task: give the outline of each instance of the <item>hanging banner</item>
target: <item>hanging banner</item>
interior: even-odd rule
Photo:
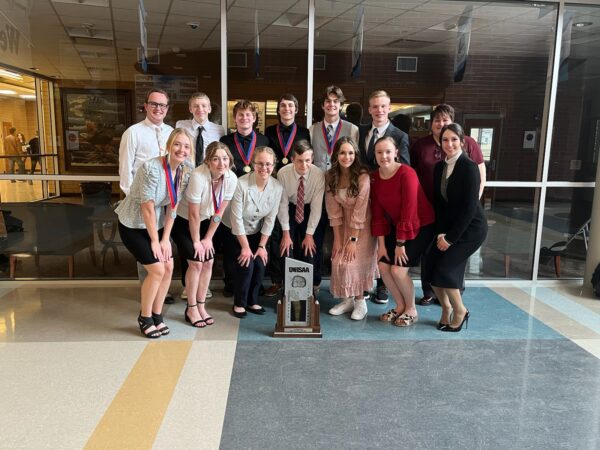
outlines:
[[[352,44],[352,63],[351,78],[358,78],[361,73],[361,69],[363,46],[364,22],[364,7],[360,6],[357,10],[357,13],[354,25]]]
[[[454,65],[454,82],[459,82],[463,80],[468,58],[468,54],[470,42],[472,18],[471,16],[472,12],[472,6],[467,6],[463,12],[458,22],[458,34]]]
[[[255,13],[255,76],[258,78],[260,75],[259,71],[260,67],[260,43],[259,36],[258,15],[258,11],[256,8]]]
[[[141,62],[140,60],[141,67],[144,73],[146,73],[148,68],[147,29],[146,29],[145,22],[147,15],[144,5],[143,0],[139,0],[139,15],[140,35],[141,57]]]

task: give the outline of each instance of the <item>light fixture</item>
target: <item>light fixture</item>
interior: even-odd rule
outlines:
[[[30,67],[29,70],[34,71],[39,71],[40,69],[36,67]]]
[[[21,81],[22,80],[22,76],[20,74],[10,71],[4,69],[0,69],[0,76],[12,79]]]
[[[17,92],[12,90],[4,89],[0,89],[0,94],[5,95],[13,95],[17,94]]]
[[[31,100],[32,99],[36,99],[36,96],[32,94],[20,94],[19,97],[23,99]]]
[[[573,24],[574,27],[580,28],[592,25],[592,22],[578,22]]]

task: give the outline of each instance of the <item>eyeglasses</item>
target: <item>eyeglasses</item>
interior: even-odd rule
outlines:
[[[151,102],[147,102],[148,105],[153,108],[158,108],[162,110],[167,109],[169,105],[168,104],[158,103],[150,101]]]
[[[263,168],[271,168],[275,165],[272,163],[254,163],[255,168],[256,167]]]

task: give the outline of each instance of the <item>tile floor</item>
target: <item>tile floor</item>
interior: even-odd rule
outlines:
[[[135,282],[0,285],[0,364],[3,374],[0,384],[0,449],[308,449],[392,448],[405,449],[555,449],[600,449],[600,302],[577,281],[558,284],[504,283],[468,285],[464,300],[472,313],[468,329],[455,334],[436,331],[440,306],[419,307],[419,321],[413,327],[402,329],[381,323],[376,318],[390,306],[370,304],[368,319],[358,322],[322,314],[323,340],[271,339],[275,319],[273,299],[263,302],[268,314],[238,320],[229,315],[231,301],[217,294],[208,306],[217,323],[199,331],[183,323],[184,302],[166,306],[165,315],[173,333],[154,342],[141,337],[134,321],[138,310],[138,289]],[[319,296],[324,312],[335,302],[324,289]]]

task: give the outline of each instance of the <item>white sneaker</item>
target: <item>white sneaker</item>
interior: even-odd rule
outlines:
[[[353,320],[360,320],[364,319],[367,314],[368,311],[366,301],[363,299],[358,299],[360,300],[355,300],[353,312],[352,311],[351,318]]]
[[[345,298],[339,303],[333,307],[327,312],[332,315],[340,315],[354,310],[354,299],[350,297],[349,298]]]
[[[212,290],[211,292],[210,288],[207,288],[206,299],[209,299],[213,297]]]
[[[180,295],[181,300],[186,301],[187,301],[188,296],[187,298],[187,295],[186,290],[184,287]]]

